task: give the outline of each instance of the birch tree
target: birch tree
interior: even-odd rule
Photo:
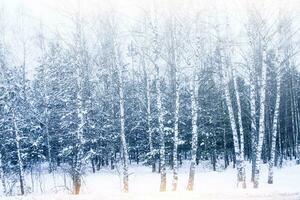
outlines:
[[[194,186],[195,168],[196,161],[196,157],[198,138],[198,127],[197,123],[198,117],[198,103],[197,105],[198,97],[198,86],[196,81],[196,77],[195,74],[191,83],[190,82],[191,100],[191,107],[192,127],[192,144],[191,146],[192,150],[191,154],[192,156],[190,164],[189,177],[187,187],[186,189],[189,191],[192,191]]]
[[[241,165],[241,174],[240,181],[242,181],[243,186],[241,187],[246,188],[246,177],[245,164],[244,145],[244,133],[242,119],[242,115],[240,97],[240,93],[238,87],[236,77],[236,73],[234,68],[232,71],[234,89],[236,98],[237,106],[238,114],[237,112],[238,117],[238,121],[240,134],[240,147]]]
[[[122,190],[125,192],[128,192],[129,190],[129,182],[128,163],[129,165],[128,158],[128,152],[125,134],[125,114],[124,101],[123,82],[123,78],[124,78],[122,74],[123,66],[121,62],[120,61],[116,64],[119,66],[118,69],[119,92],[120,114],[120,128],[121,126],[120,134],[122,149],[122,157],[123,169],[122,173],[123,179],[123,186]],[[121,55],[117,55],[118,57]]]
[[[87,49],[86,39],[85,39],[83,23],[83,18],[81,14],[80,7],[75,16],[74,22],[75,28],[74,39],[73,54],[75,73],[76,85],[77,89],[76,94],[76,113],[78,121],[75,138],[76,143],[74,150],[75,155],[73,158],[72,165],[73,194],[78,195],[80,192],[82,180],[83,166],[85,158],[84,151],[84,146],[85,142],[84,135],[84,129],[86,125],[86,115],[87,111],[85,102],[86,100],[85,93],[86,89],[84,84],[84,80],[87,76],[89,63]]]
[[[260,168],[261,155],[263,142],[265,131],[265,116],[266,96],[266,89],[267,69],[266,61],[267,55],[267,47],[265,43],[264,42],[262,49],[262,68],[260,86],[260,92],[259,90],[260,96],[260,103],[259,122],[259,128],[257,145],[256,158],[255,169],[254,184],[254,188],[258,188],[259,184]]]
[[[178,177],[178,163],[177,159],[178,155],[178,136],[179,132],[178,128],[179,120],[179,85],[177,75],[176,76],[175,100],[175,104],[174,127],[174,140],[173,157],[173,185],[172,191],[176,191],[177,187]]]
[[[275,57],[273,62],[275,67],[276,75],[276,90],[275,105],[273,118],[272,123],[271,135],[270,158],[268,164],[268,183],[273,185],[273,178],[274,170],[273,170],[275,163],[276,141],[278,137],[278,133],[280,130],[279,126],[280,122],[280,113],[281,95],[283,71],[283,67],[290,67],[288,66],[292,59],[291,39],[294,37],[291,34],[290,23],[284,15],[282,18],[282,8],[279,8],[279,14],[278,12],[279,20],[278,26],[275,30],[274,44],[275,46]],[[295,121],[296,134],[298,133],[297,128],[298,130],[297,118],[296,116]],[[297,109],[298,105],[294,108]],[[297,138],[295,141],[297,142]],[[292,100],[293,102],[293,97]]]
[[[281,71],[280,67],[282,63],[282,56],[280,51],[279,49],[278,57],[276,61],[276,68],[277,72],[276,79],[276,92],[275,109],[273,119],[271,140],[271,148],[269,164],[268,171],[268,182],[269,184],[273,184],[273,170],[275,154],[276,145],[276,141],[278,129],[279,108],[280,104],[280,99],[281,79]]]
[[[244,171],[243,166],[243,161],[240,148],[239,147],[239,141],[237,129],[234,114],[232,102],[230,95],[229,84],[230,83],[229,74],[228,70],[229,70],[231,63],[230,58],[230,54],[223,49],[220,49],[218,53],[219,53],[220,58],[219,62],[221,70],[221,79],[223,80],[224,90],[224,95],[226,103],[229,116],[231,129],[232,131],[233,139],[233,143],[236,161],[237,171],[237,187],[239,183],[239,182],[243,182],[243,187],[246,187],[245,183],[245,179],[243,171]]]

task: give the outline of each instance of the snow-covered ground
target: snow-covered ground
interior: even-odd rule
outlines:
[[[61,173],[53,175],[44,173],[38,177],[34,177],[34,192],[24,197],[0,197],[1,200],[73,200],[110,200],[137,199],[146,200],[154,199],[158,200],[163,199],[183,199],[187,200],[192,199],[222,199],[226,200],[233,199],[251,199],[300,200],[300,165],[296,165],[289,163],[282,168],[276,168],[274,174],[274,184],[270,185],[266,183],[267,179],[267,165],[263,165],[261,171],[261,183],[259,189],[253,189],[250,179],[250,172],[251,166],[247,164],[247,189],[237,188],[236,183],[236,170],[231,167],[225,170],[220,170],[216,172],[212,171],[205,165],[198,166],[195,181],[195,188],[193,192],[185,192],[188,175],[188,166],[186,163],[179,171],[179,183],[177,192],[171,192],[172,176],[171,169],[168,174],[168,192],[162,193],[158,193],[159,187],[160,175],[157,173],[152,173],[150,167],[131,165],[130,169],[131,173],[130,178],[130,191],[127,195],[120,192],[120,179],[117,170],[113,171],[104,168],[95,174],[90,173],[85,175],[82,190],[82,194],[78,196],[71,195],[65,186],[70,187],[71,183],[67,175]],[[31,178],[29,175],[27,178],[27,185],[32,185]]]

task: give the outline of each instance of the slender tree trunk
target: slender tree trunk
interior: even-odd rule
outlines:
[[[272,128],[271,147],[270,158],[269,162],[268,181],[269,184],[273,184],[273,171],[274,161],[276,146],[276,142],[278,127],[278,122],[280,103],[280,95],[281,83],[281,79],[280,68],[278,67],[277,77],[276,84],[276,98],[274,115]],[[280,66],[280,63],[279,64]]]
[[[198,133],[198,128],[197,124],[198,114],[197,110],[198,110],[197,104],[198,94],[198,88],[197,84],[194,79],[191,84],[191,108],[192,114],[191,112],[192,118],[192,143],[191,155],[192,155],[190,164],[189,177],[187,187],[186,189],[189,191],[192,191],[194,186],[195,169],[196,155],[197,151]]]
[[[123,83],[122,68],[121,70],[120,68],[118,78],[119,76],[119,92],[120,102],[119,100],[120,106],[120,122],[121,130],[120,134],[122,146],[123,160],[123,189],[122,187],[123,192],[128,192],[129,190],[129,182],[128,165],[129,161],[128,160],[128,150],[126,141],[125,130],[125,115],[124,100]]]
[[[241,179],[242,181],[243,179],[243,173],[242,158],[239,146],[238,134],[235,120],[234,115],[231,98],[230,99],[229,84],[229,80],[225,71],[225,69],[222,69],[222,78],[224,78],[225,79],[224,88],[225,99],[227,106],[230,122],[233,138],[233,142],[234,146],[235,156],[237,171],[237,187]]]
[[[256,122],[256,109],[255,92],[256,94],[255,88],[255,84],[254,69],[251,69],[250,76],[250,106],[251,124],[251,138],[252,156],[252,166],[251,181],[254,182],[255,171],[256,159],[257,139],[257,135]]]
[[[80,193],[81,185],[81,177],[80,173],[76,167],[75,169],[72,176],[73,184],[73,193],[74,195],[78,195]]]
[[[236,77],[235,70],[233,70],[233,76],[234,88],[236,96],[237,105],[238,111],[238,119],[240,134],[240,144],[241,168],[241,175],[239,178],[241,179],[238,181],[242,182],[242,187],[245,188],[246,188],[246,180],[245,163],[244,146],[244,134],[242,120],[242,115],[240,99],[240,94],[238,88]]]
[[[263,51],[262,68],[262,72],[260,90],[260,107],[259,126],[259,130],[257,147],[256,156],[255,175],[254,180],[254,188],[258,188],[259,184],[260,166],[261,158],[261,154],[262,150],[263,142],[265,131],[265,118],[266,90],[267,67],[265,61],[266,63],[266,47],[263,47]]]
[[[177,159],[178,155],[178,136],[179,132],[178,128],[179,118],[179,108],[180,104],[179,99],[179,87],[177,82],[177,78],[176,77],[175,90],[175,104],[174,127],[174,139],[173,156],[173,186],[172,190],[175,191],[177,190],[178,174],[178,163]]]

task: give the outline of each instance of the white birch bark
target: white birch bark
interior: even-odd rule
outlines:
[[[266,48],[264,45],[262,55],[262,72],[260,90],[260,105],[259,124],[259,129],[257,145],[256,158],[255,169],[254,184],[254,188],[258,188],[259,184],[260,166],[261,157],[263,141],[265,132],[265,114],[266,94],[266,83],[267,67],[265,61],[266,63],[266,57],[267,55]]]
[[[180,101],[179,90],[178,69],[176,57],[178,58],[177,53],[177,51],[179,51],[178,47],[176,44],[176,28],[173,14],[169,13],[170,14],[169,19],[169,33],[166,37],[170,38],[168,46],[169,52],[170,71],[170,75],[171,85],[172,91],[176,94],[172,97],[175,97],[174,121],[174,125],[173,130],[174,130],[173,141],[173,174],[172,191],[176,191],[177,189],[178,177],[178,163],[177,159],[178,153],[178,140],[179,128],[178,130],[179,122],[179,108],[180,104],[179,99]]]
[[[172,191],[176,191],[177,187],[178,179],[178,163],[177,159],[178,153],[178,136],[179,132],[178,128],[179,122],[179,108],[180,104],[179,100],[179,86],[177,82],[177,78],[176,77],[175,99],[175,107],[174,124],[174,136],[173,159],[173,185]]]
[[[192,147],[191,157],[192,155],[190,164],[189,177],[187,187],[186,189],[189,191],[192,191],[194,186],[195,169],[196,157],[197,150],[198,134],[198,128],[197,124],[198,114],[198,107],[197,103],[198,95],[198,86],[195,80],[193,80],[190,86],[191,96],[191,105],[192,125],[192,142],[191,149]]]
[[[251,124],[251,138],[252,156],[252,168],[251,177],[251,181],[254,181],[255,168],[256,158],[257,140],[256,119],[256,98],[255,100],[256,95],[254,69],[250,69],[250,106]]]
[[[242,177],[242,159],[239,146],[238,134],[235,120],[234,115],[231,98],[230,99],[229,85],[229,81],[227,73],[224,68],[224,65],[222,68],[222,79],[224,79],[224,91],[225,99],[228,111],[230,122],[231,127],[232,131],[234,148],[236,161],[237,173],[237,187]]]
[[[122,188],[123,192],[128,192],[129,190],[129,182],[128,165],[129,161],[128,160],[128,150],[126,141],[125,130],[125,116],[124,101],[123,82],[122,69],[119,69],[118,71],[119,85],[119,92],[120,116],[120,127],[121,125],[120,137],[122,146],[123,160],[123,186]]]
[[[78,120],[79,121],[77,127],[75,135],[76,139],[77,139],[75,147],[75,154],[73,157],[72,175],[73,187],[73,194],[78,195],[80,192],[82,179],[81,174],[82,176],[82,167],[84,154],[83,150],[84,140],[85,113],[83,94],[84,90],[83,85],[83,80],[86,72],[84,71],[87,64],[87,61],[85,56],[85,52],[84,31],[82,25],[82,18],[80,10],[76,14],[74,20],[75,29],[74,38],[74,64],[76,68],[76,82],[77,86],[76,97],[76,112]]]
[[[240,95],[238,88],[236,77],[235,69],[233,69],[233,77],[234,87],[237,103],[238,115],[238,119],[240,134],[240,147],[241,165],[241,174],[239,178],[242,178],[238,181],[241,181],[243,185],[241,186],[244,188],[246,188],[246,177],[245,164],[244,147],[244,134],[242,120],[241,110]]]
[[[276,86],[276,92],[275,109],[274,114],[272,127],[271,144],[271,148],[269,164],[268,171],[268,182],[269,184],[273,184],[273,173],[274,161],[275,155],[276,143],[278,124],[279,111],[280,103],[280,96],[281,82],[281,78],[280,65],[281,59],[280,59],[279,60],[277,69]],[[280,55],[279,54],[279,59],[280,57]]]

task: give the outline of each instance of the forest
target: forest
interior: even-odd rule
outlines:
[[[205,1],[145,1],[143,6],[134,11],[134,17],[120,13],[114,6],[100,7],[94,6],[93,11],[84,9],[84,5],[92,4],[92,1],[63,1],[57,4],[64,8],[72,3],[73,7],[56,11],[63,20],[60,25],[53,26],[37,16],[34,20],[26,12],[31,13],[24,4],[13,19],[5,0],[0,5],[0,164],[1,194],[7,196],[28,194],[32,192],[31,180],[25,177],[35,172],[58,173],[63,170],[72,181],[71,194],[80,194],[86,173],[100,173],[104,170],[116,170],[121,178],[121,191],[130,193],[131,187],[130,169],[132,165],[146,166],[150,172],[159,173],[160,178],[156,190],[163,192],[167,190],[167,183],[172,183],[172,191],[178,190],[178,171],[184,163],[188,162],[187,182],[184,189],[190,191],[195,190],[194,183],[197,178],[196,167],[205,161],[212,171],[234,168],[237,188],[259,188],[262,182],[273,184],[274,168],[280,168],[288,161],[300,165],[300,129],[299,12],[292,13],[288,6],[280,3],[274,5],[245,3],[242,10],[237,11],[221,3]],[[261,178],[261,165],[268,165],[267,180]],[[252,166],[250,171],[246,171],[246,165]],[[17,25],[11,25],[10,21],[17,21]]]

